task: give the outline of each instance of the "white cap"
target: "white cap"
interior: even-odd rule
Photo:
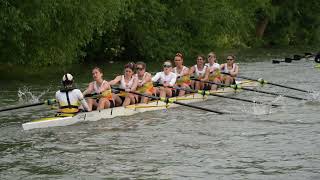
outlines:
[[[68,73],[64,75],[63,76],[62,80],[63,82],[68,81],[73,81],[73,76],[71,74]]]
[[[172,67],[172,66],[171,62],[167,61],[165,61],[163,65],[164,66],[168,66]]]

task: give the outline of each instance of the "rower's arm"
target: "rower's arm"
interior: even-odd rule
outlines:
[[[144,83],[152,81],[151,79],[152,77],[150,73],[147,73],[147,74],[143,82]]]
[[[131,87],[130,91],[135,91],[138,85],[138,78],[134,78],[132,87]]]
[[[238,75],[239,71],[239,67],[240,66],[236,65],[235,70],[230,72],[231,76],[236,77]]]
[[[86,111],[89,111],[89,107],[85,99],[84,100],[84,95],[82,94],[80,90],[79,89],[78,95],[78,99],[81,103],[83,107]]]
[[[194,66],[193,66],[189,68],[189,70],[188,74],[191,75],[193,74],[195,70]]]
[[[206,70],[204,78],[202,78],[202,80],[207,81],[209,80],[210,70],[209,66],[207,69],[206,67]]]
[[[83,93],[83,95],[84,95],[92,93],[93,89],[93,83],[89,83],[88,87],[87,88]]]
[[[162,72],[160,72],[156,73],[157,74],[153,77],[152,78],[152,82],[157,82],[159,80],[160,76],[160,73]]]
[[[110,81],[109,84],[111,86],[117,84],[121,81],[121,76],[117,76],[115,79]]]
[[[170,87],[171,86],[174,86],[175,82],[176,84],[177,75],[174,73],[172,73],[174,77],[170,79],[172,80],[169,82]]]

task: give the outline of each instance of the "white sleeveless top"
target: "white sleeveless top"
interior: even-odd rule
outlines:
[[[102,88],[104,84],[108,82],[104,80],[103,81],[99,87],[96,81],[94,81],[93,86],[94,93],[101,93],[102,91],[101,90],[101,86]]]
[[[215,73],[213,72],[217,69],[220,69],[220,64],[216,63],[215,63],[211,65],[210,63],[206,63],[205,65],[209,68],[210,68],[210,73]]]
[[[147,72],[145,72],[142,78],[143,79],[139,79],[139,78],[138,74],[135,74],[135,76],[138,80],[138,83],[142,83],[145,78],[147,74]]]
[[[201,76],[205,75],[206,70],[207,66],[205,64],[202,70],[200,71],[197,66],[198,65],[194,65],[195,69],[195,72],[194,72],[196,76]]]
[[[135,77],[136,76],[132,76],[132,77],[127,84],[125,81],[124,75],[122,75],[120,83],[120,86],[119,87],[123,89],[128,89],[132,88]]]
[[[220,70],[224,73],[227,73],[234,72],[237,66],[235,63],[233,65],[231,70],[230,71],[227,67],[227,63],[225,63],[224,66],[224,68]]]
[[[181,77],[183,72],[187,69],[189,68],[185,66],[183,66],[182,70],[179,72],[178,73],[177,67],[173,68],[173,72],[179,77],[180,76]]]
[[[158,72],[153,78],[152,76],[152,81],[154,82],[158,82],[158,80],[161,84],[168,83],[169,83],[170,86],[173,86],[175,84],[177,76],[175,73],[171,72],[167,75],[163,72]]]

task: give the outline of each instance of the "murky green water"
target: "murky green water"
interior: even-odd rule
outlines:
[[[53,114],[55,110],[50,110],[45,106],[0,113],[0,179],[102,179],[106,178],[159,179],[320,179],[320,135],[319,102],[307,102],[249,92],[243,92],[234,96],[268,102],[275,101],[283,106],[276,108],[272,108],[270,114],[268,108],[226,99],[214,99],[197,105],[208,108],[234,112],[236,115],[219,115],[182,107],[165,111],[150,112],[128,117],[122,117],[94,122],[78,124],[66,127],[61,127],[27,131],[22,130],[21,124],[37,118]],[[289,64],[270,64],[271,59],[267,57],[260,62],[240,63],[241,75],[257,78],[261,77],[279,83],[319,92],[320,86],[320,69],[313,68],[314,62],[305,60],[295,61]],[[18,104],[17,89],[25,93],[24,87],[29,88],[33,95],[39,96],[42,92],[47,91],[40,99],[52,98],[59,84],[61,74],[57,74],[56,78],[43,82],[11,81],[1,84],[0,93],[0,107]],[[83,89],[91,78],[90,69],[83,68],[75,70],[78,86]],[[273,87],[268,85],[259,89],[308,98],[312,96],[304,93]],[[119,66],[109,63],[105,68],[107,79],[119,72]]]

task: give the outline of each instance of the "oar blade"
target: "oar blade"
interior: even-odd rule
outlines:
[[[272,60],[272,64],[278,64],[282,61],[277,60]]]

